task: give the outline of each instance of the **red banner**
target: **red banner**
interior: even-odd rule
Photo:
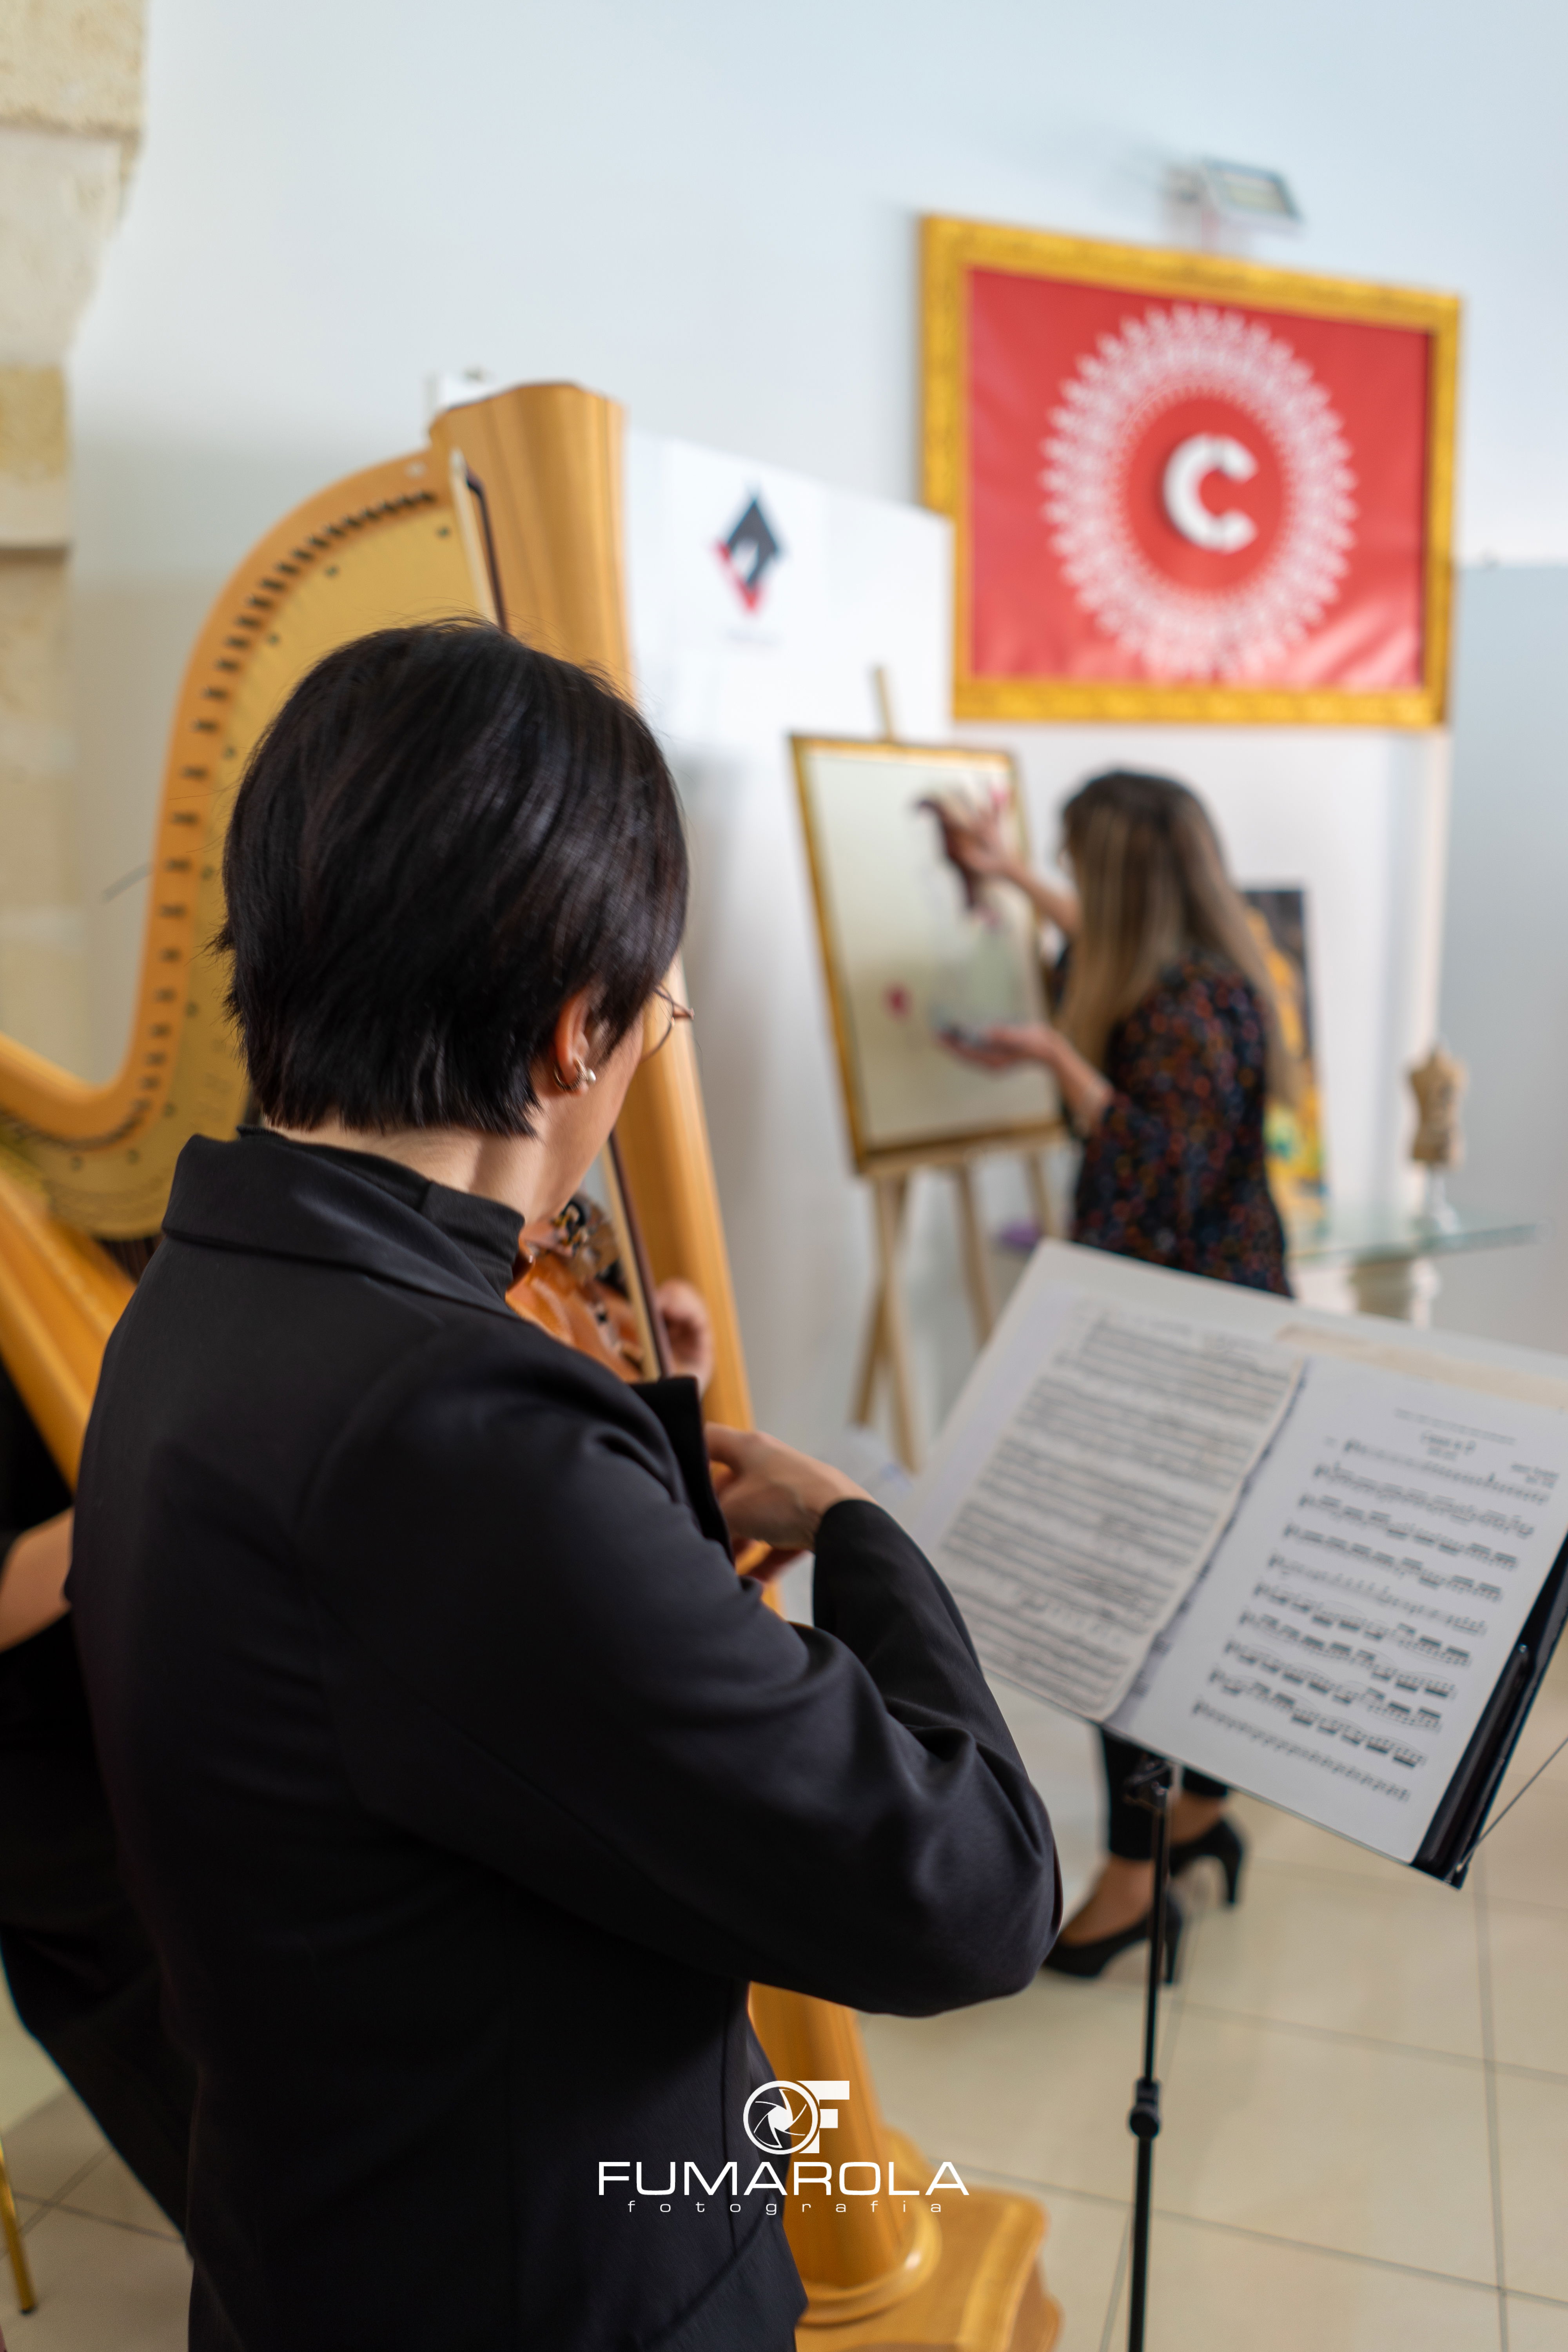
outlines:
[[[1133,275],[1199,281],[1193,294],[1013,267],[961,267],[951,295],[961,314],[948,342],[963,380],[932,409],[931,285],[928,266],[928,411],[954,420],[950,505],[960,523],[959,710],[1022,711],[1017,688],[1078,688],[1070,707],[1088,709],[1085,688],[1150,689],[1169,709],[1169,688],[1314,698],[1313,716],[1354,717],[1353,706],[1324,711],[1323,695],[1398,698],[1368,717],[1432,718],[1412,699],[1441,693],[1442,652],[1432,624],[1436,325],[1450,336],[1441,358],[1451,373],[1455,306],[1444,298],[1390,298],[1393,320],[1205,296],[1202,274],[1290,281],[1186,256],[1142,256]],[[1427,317],[1399,319],[1399,301]],[[1067,243],[1015,236],[1014,245]]]

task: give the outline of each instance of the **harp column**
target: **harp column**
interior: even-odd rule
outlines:
[[[82,1069],[87,1051],[83,918],[75,839],[69,620],[70,455],[64,362],[118,215],[142,122],[142,54],[145,0],[21,0],[0,26],[0,1028],[67,1067]]]

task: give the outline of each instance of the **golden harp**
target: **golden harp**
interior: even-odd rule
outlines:
[[[207,946],[222,924],[221,853],[229,808],[253,745],[296,681],[331,647],[377,627],[458,614],[482,615],[630,690],[621,533],[619,408],[570,385],[512,389],[443,414],[424,450],[353,475],[293,510],[242,562],[219,595],[191,657],[175,710],[153,854],[147,929],[127,1057],[116,1079],[95,1088],[0,1035],[0,1356],[67,1478],[73,1480],[105,1342],[133,1286],[121,1264],[157,1235],[177,1154],[190,1135],[227,1136],[243,1116],[247,1085],[223,1009],[224,974]],[[816,2347],[939,2346],[963,2352],[1047,2352],[1059,2319],[1035,2271],[1045,2217],[1030,2200],[977,2189],[935,2221],[919,2197],[837,2214],[821,2196],[804,2212],[790,2200],[785,2222],[812,2299],[802,2338]],[[752,1416],[692,1038],[683,1025],[637,1075],[618,1135],[655,1279],[683,1275],[706,1297],[715,1325],[717,1364],[706,1403],[712,1418],[744,1426]],[[854,2019],[830,2005],[758,1987],[753,2008],[774,2063],[791,2077],[849,2082],[837,2154],[852,2163],[899,2164],[923,2187],[920,2157],[882,2126]]]

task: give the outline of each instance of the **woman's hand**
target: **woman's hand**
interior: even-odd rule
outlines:
[[[716,1484],[716,1495],[736,1548],[759,1539],[773,1548],[769,1558],[750,1572],[764,1580],[815,1543],[821,1518],[836,1501],[872,1499],[844,1474],[761,1433],[742,1432],[709,1423],[705,1433],[711,1462],[731,1475]]]
[[[1055,1069],[1060,1041],[1056,1032],[1046,1023],[1030,1024],[998,1024],[974,1033],[973,1042],[965,1041],[949,1032],[937,1032],[940,1040],[956,1057],[988,1070],[1003,1071],[1030,1061]]]
[[[979,1034],[974,1044],[963,1044],[950,1034],[938,1034],[949,1051],[975,1066],[1001,1072],[1032,1061],[1051,1070],[1068,1112],[1083,1135],[1099,1124],[1115,1094],[1108,1079],[1048,1024],[994,1024]]]
[[[0,1565],[0,1651],[31,1638],[68,1611],[62,1590],[71,1563],[74,1512],[68,1510],[16,1537]]]
[[[655,1297],[668,1341],[673,1372],[696,1379],[700,1392],[705,1392],[714,1370],[715,1352],[711,1319],[702,1297],[690,1283],[679,1278],[670,1278],[658,1286]]]
[[[978,808],[969,803],[930,796],[918,804],[936,816],[942,829],[943,852],[963,880],[966,898],[972,909],[981,904],[976,884],[990,879],[1003,880],[1021,889],[1034,905],[1037,914],[1069,939],[1077,935],[1081,916],[1075,892],[1030,871],[1027,864],[1006,849],[1002,832],[1002,808],[999,803]]]
[[[1006,850],[1002,840],[999,810],[994,806],[981,808],[932,797],[921,801],[920,806],[936,816],[942,830],[943,853],[965,878],[1015,878],[1016,862]]]

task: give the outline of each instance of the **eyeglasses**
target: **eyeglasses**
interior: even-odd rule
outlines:
[[[668,1042],[677,1022],[693,1022],[694,1014],[691,1009],[677,1001],[667,987],[660,985],[654,990],[645,1019],[645,1042],[643,1058],[647,1059],[659,1053]],[[646,1042],[650,1030],[657,1030],[654,1043]]]

